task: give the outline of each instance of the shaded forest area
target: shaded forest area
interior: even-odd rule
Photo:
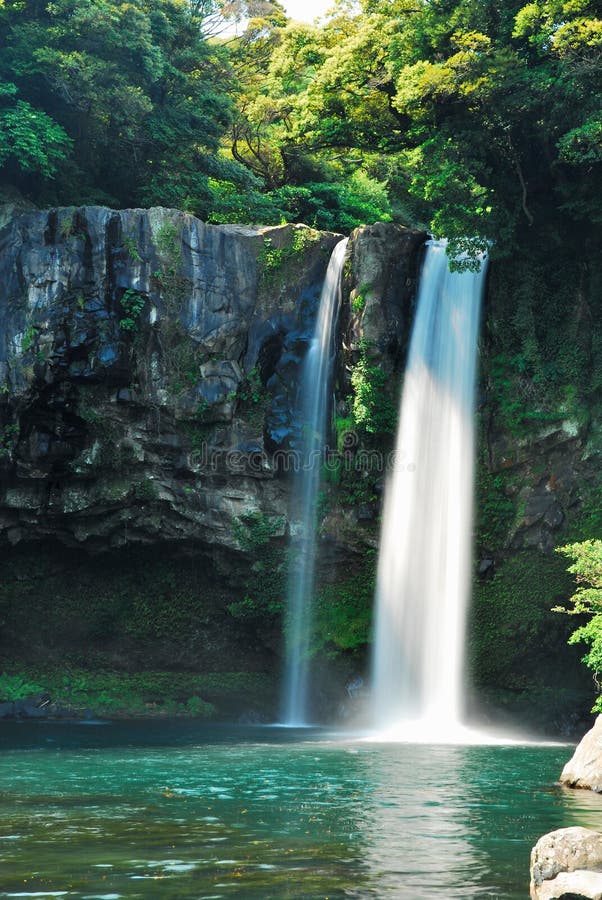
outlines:
[[[537,244],[555,241],[586,248],[601,217],[602,123],[600,97],[602,29],[595,2],[543,0],[527,4],[489,0],[338,0],[321,28],[289,21],[277,0],[54,0],[2,0],[0,7],[0,183],[15,187],[37,205],[105,204],[117,207],[160,205],[181,208],[211,222],[257,221],[268,224],[287,220],[342,231],[382,218],[423,226],[462,245],[467,235],[494,242],[494,254],[507,257],[537,234]],[[240,24],[238,37],[223,33],[236,19]]]

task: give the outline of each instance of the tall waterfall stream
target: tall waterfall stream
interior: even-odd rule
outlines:
[[[288,725],[305,725],[308,719],[309,662],[310,638],[312,623],[312,596],[314,584],[316,549],[316,511],[323,450],[328,418],[334,358],[333,329],[337,319],[340,302],[341,280],[348,240],[344,239],[337,244],[331,257],[321,294],[313,339],[304,364],[300,385],[300,402],[303,427],[303,446],[293,494],[293,503],[299,530],[297,542],[298,555],[291,567],[288,587],[286,628],[287,634],[287,646],[284,688],[283,721]]]
[[[420,279],[416,311],[402,395],[394,466],[386,486],[377,577],[375,638],[373,655],[372,704],[374,723],[378,729],[409,730],[415,735],[442,737],[460,729],[463,711],[465,622],[470,585],[474,464],[474,404],[477,339],[486,265],[483,259],[479,271],[450,272],[444,242],[429,242]]]

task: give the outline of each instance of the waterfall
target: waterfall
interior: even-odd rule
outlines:
[[[341,279],[347,245],[346,238],[336,245],[330,260],[320,298],[313,338],[303,366],[300,384],[300,405],[302,426],[302,452],[293,492],[294,520],[299,523],[295,544],[296,556],[290,570],[287,595],[286,640],[286,663],[284,685],[283,721],[288,725],[307,725],[310,637],[312,625],[312,597],[314,585],[316,550],[316,524],[318,489],[331,391],[334,356],[333,327],[338,315],[341,289]]]
[[[376,586],[376,614],[372,680],[374,723],[380,730],[410,724],[415,732],[449,734],[460,728],[463,709],[465,623],[470,588],[474,462],[474,400],[477,339],[486,262],[482,259],[480,272],[450,272],[444,242],[428,242],[421,278],[401,402],[395,458],[386,488]]]

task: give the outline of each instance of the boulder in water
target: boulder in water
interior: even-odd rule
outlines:
[[[589,898],[589,900],[602,900],[602,834],[589,829],[575,826],[554,831],[543,836],[534,847],[531,854],[531,879],[530,892],[531,900],[560,900],[560,898]]]
[[[560,777],[561,783],[573,788],[585,788],[602,793],[602,716],[598,716],[592,729],[587,732],[577,747],[573,757],[565,766]]]

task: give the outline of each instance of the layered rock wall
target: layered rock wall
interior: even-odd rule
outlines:
[[[118,666],[169,665],[276,670],[281,636],[279,616],[285,579],[287,536],[296,527],[290,505],[290,452],[298,448],[303,424],[297,417],[300,368],[312,334],[321,286],[331,251],[340,236],[291,225],[276,227],[210,226],[174,209],[126,210],[87,207],[0,215],[0,614],[5,652],[19,658],[51,652],[59,659],[86,646]],[[561,728],[573,725],[570,710],[587,711],[594,697],[577,648],[565,648],[572,623],[549,609],[569,596],[572,584],[554,547],[566,540],[596,536],[602,494],[600,416],[586,389],[541,388],[541,373],[524,372],[517,305],[505,283],[498,263],[492,269],[481,342],[476,595],[470,629],[470,656],[480,697]],[[356,231],[350,239],[338,333],[333,434],[334,462],[323,478],[317,524],[320,540],[316,644],[346,660],[340,677],[365,671],[381,504],[412,317],[424,232],[379,223]],[[591,352],[584,363],[583,385],[594,378]],[[73,603],[75,577],[86,589]],[[541,327],[535,306],[529,319]]]

